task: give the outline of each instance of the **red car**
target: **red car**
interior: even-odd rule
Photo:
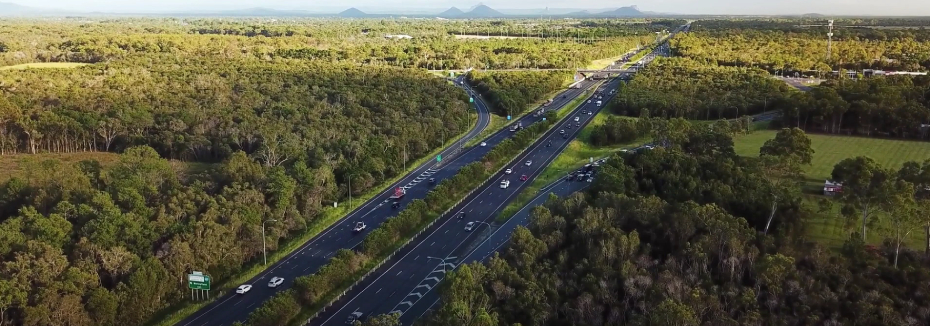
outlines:
[[[526,181],[528,178],[528,176],[526,175],[522,175],[520,178],[521,181]]]

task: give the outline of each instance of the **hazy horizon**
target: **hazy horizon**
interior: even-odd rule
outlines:
[[[925,0],[889,0],[880,2],[856,0],[824,0],[820,1],[798,0],[785,0],[774,3],[749,3],[733,0],[657,0],[646,2],[621,2],[601,0],[497,0],[473,1],[433,0],[351,0],[338,4],[289,0],[230,0],[226,1],[196,0],[165,0],[157,1],[126,0],[115,2],[108,0],[0,0],[28,7],[74,11],[125,12],[164,12],[220,10],[232,10],[259,7],[283,10],[306,10],[322,12],[333,12],[355,7],[362,10],[431,11],[444,10],[453,6],[466,10],[481,3],[496,9],[506,10],[551,8],[602,9],[636,5],[640,10],[670,13],[690,14],[773,15],[815,13],[830,15],[930,16],[930,7]]]

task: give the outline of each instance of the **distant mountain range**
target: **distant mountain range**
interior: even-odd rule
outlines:
[[[81,12],[34,8],[11,3],[0,2],[0,16],[42,16],[65,15],[122,15],[137,16],[141,15],[156,16],[203,16],[250,17],[330,17],[353,18],[376,18],[404,16],[414,18],[431,18],[464,19],[538,17],[542,16],[564,18],[630,17],[652,16],[659,14],[648,12],[641,12],[634,6],[620,8],[591,11],[575,9],[526,9],[498,11],[484,4],[480,4],[466,11],[453,7],[441,12],[431,13],[421,10],[415,13],[396,12],[392,13],[367,13],[355,7],[336,13],[317,12],[306,10],[282,10],[260,7],[232,10],[200,11],[170,12]]]

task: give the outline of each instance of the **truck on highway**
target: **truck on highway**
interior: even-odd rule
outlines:
[[[500,188],[503,189],[504,189],[508,188],[510,183],[509,180],[503,180],[500,184]]]
[[[602,104],[602,101],[598,100],[596,103],[596,104],[599,108]]]
[[[400,200],[406,193],[406,189],[405,189],[402,187],[398,187],[397,189],[396,187],[394,194],[390,196],[390,199]]]

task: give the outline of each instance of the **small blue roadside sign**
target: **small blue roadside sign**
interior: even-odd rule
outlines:
[[[511,116],[509,114],[507,117],[507,120],[511,120]]]

